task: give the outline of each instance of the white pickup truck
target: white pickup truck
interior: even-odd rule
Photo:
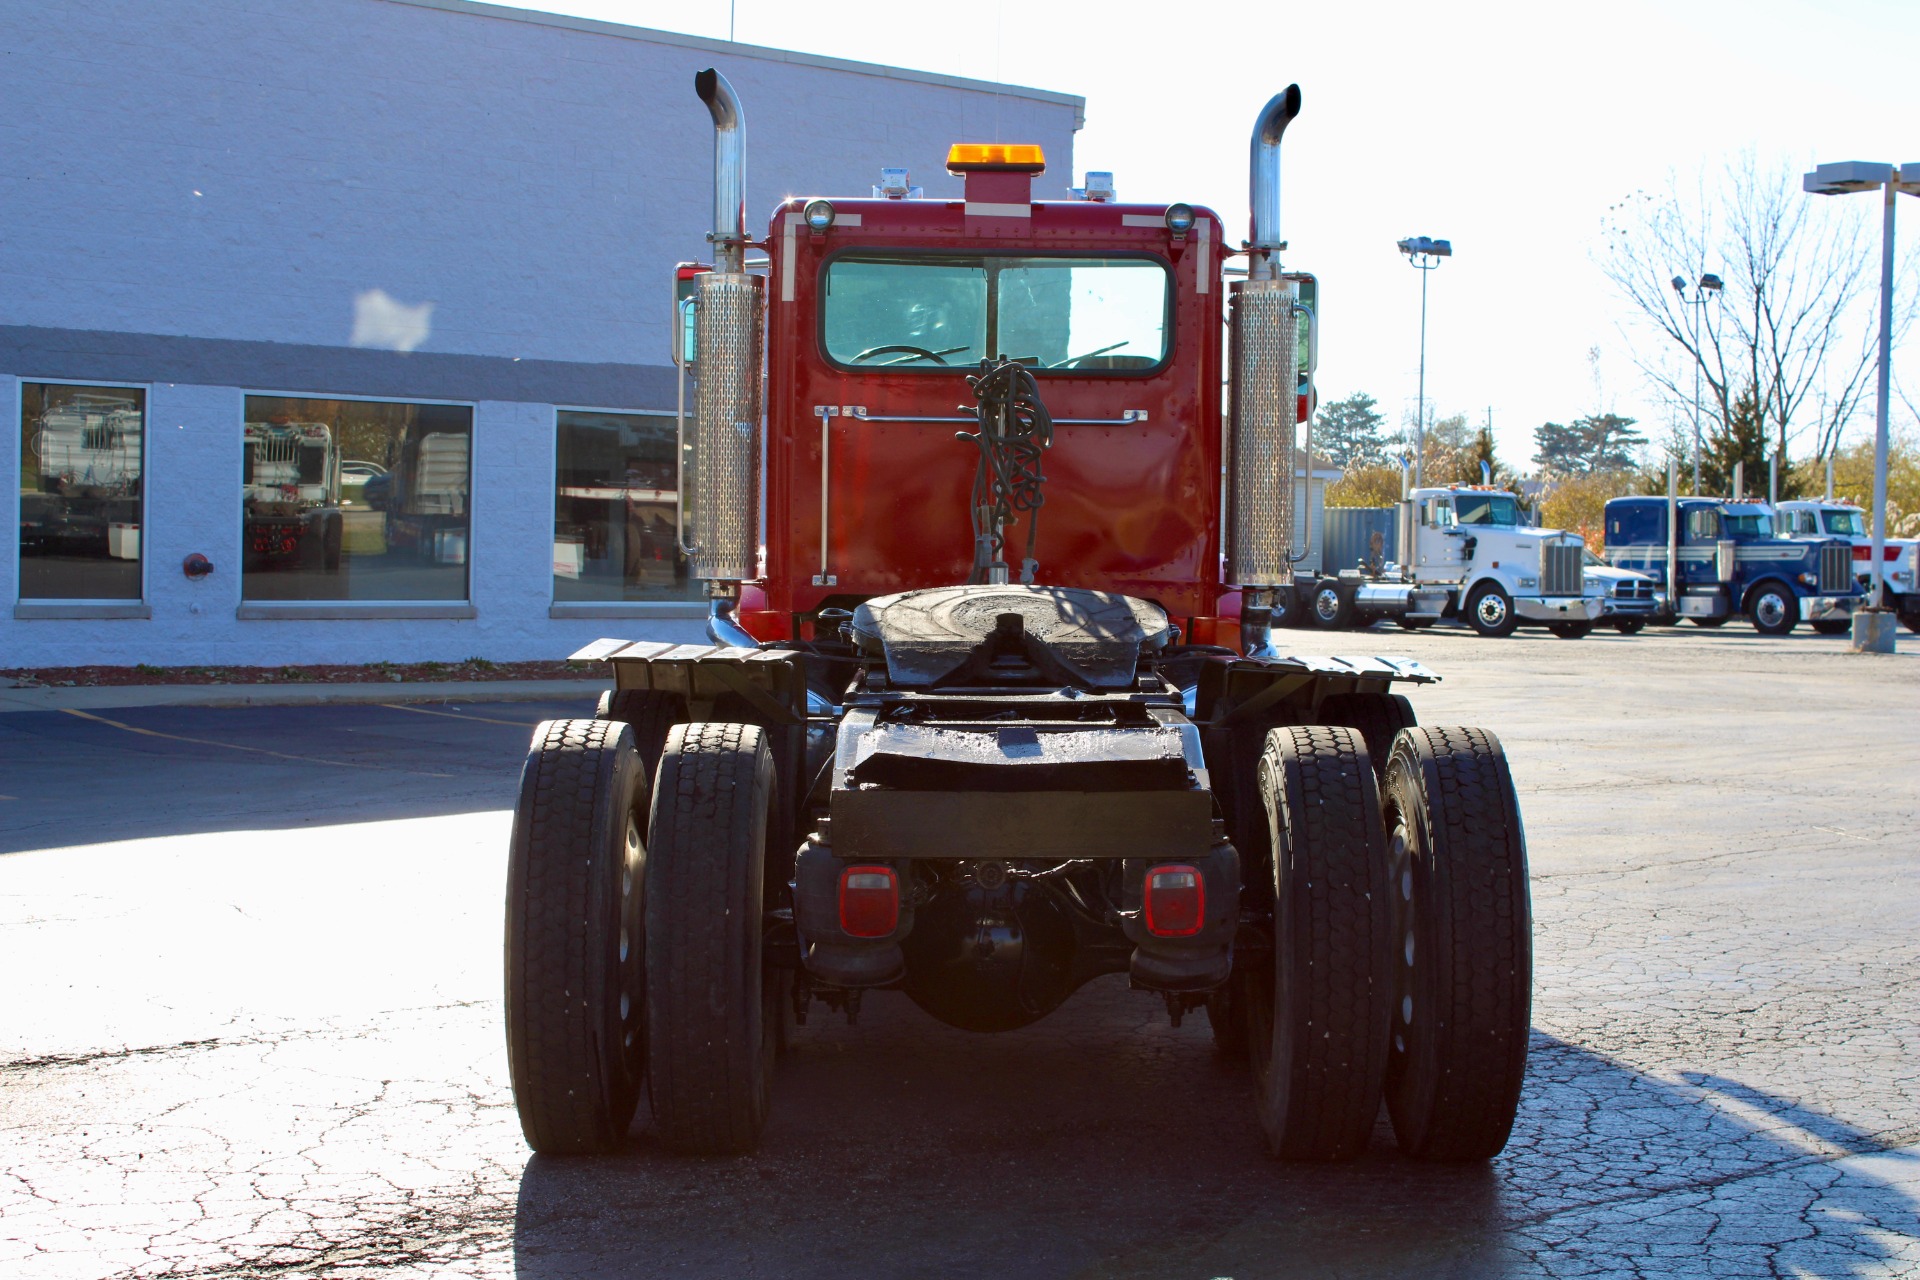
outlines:
[[[1855,576],[1871,591],[1872,541],[1865,511],[1853,505],[1832,500],[1790,500],[1776,503],[1776,533],[1782,537],[1843,537],[1852,543]],[[1883,542],[1883,569],[1889,604],[1910,631],[1920,634],[1920,540],[1889,538]],[[1849,618],[1813,622],[1814,629],[1825,634],[1839,634],[1850,627]]]
[[[1456,617],[1482,636],[1505,637],[1523,623],[1543,625],[1564,638],[1585,637],[1606,612],[1606,598],[1612,587],[1587,571],[1585,543],[1573,533],[1524,525],[1518,497],[1490,485],[1409,489],[1398,506],[1398,544],[1407,563],[1377,563],[1298,583],[1294,606],[1305,623],[1326,628],[1364,625],[1389,616],[1410,629],[1428,625],[1444,617]]]

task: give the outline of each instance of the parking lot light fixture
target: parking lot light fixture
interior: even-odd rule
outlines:
[[[1419,236],[1398,240],[1397,248],[1422,275],[1419,375],[1414,472],[1414,484],[1416,488],[1423,485],[1424,443],[1427,411],[1424,390],[1427,288],[1427,275],[1440,265],[1441,260],[1452,256],[1450,240]]]
[[[1683,306],[1689,307],[1695,371],[1692,406],[1692,425],[1693,429],[1692,492],[1696,497],[1701,493],[1702,438],[1700,411],[1700,384],[1703,359],[1699,339],[1701,311],[1709,300],[1719,298],[1724,287],[1720,276],[1710,273],[1702,273],[1691,287],[1692,297],[1688,294],[1689,286],[1686,277],[1676,274],[1671,283]]]
[[[1895,218],[1895,200],[1898,193],[1920,196],[1920,162],[1898,166],[1876,162],[1846,161],[1819,165],[1803,177],[1803,188],[1807,193],[1829,195],[1881,190],[1883,198],[1876,421],[1872,540],[1870,553],[1872,609],[1877,613],[1887,609],[1884,558],[1889,440],[1889,413]],[[1876,618],[1891,647],[1892,631]],[[1862,648],[1860,628],[1856,628],[1856,648]]]

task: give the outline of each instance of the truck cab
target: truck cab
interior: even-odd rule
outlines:
[[[1401,563],[1386,563],[1376,571],[1348,570],[1303,586],[1306,618],[1320,626],[1340,626],[1350,616],[1362,625],[1389,616],[1417,628],[1444,617],[1457,617],[1480,635],[1502,638],[1526,623],[1544,625],[1565,639],[1584,637],[1604,614],[1607,586],[1584,572],[1584,542],[1566,531],[1528,526],[1518,496],[1489,485],[1410,488],[1400,504],[1397,538]]]
[[[1776,536],[1774,511],[1764,504],[1707,497],[1643,497],[1613,498],[1605,506],[1606,558],[1613,565],[1646,573],[1667,590],[1671,603],[1670,619],[1686,618],[1708,628],[1744,615],[1762,635],[1788,635],[1804,617],[1822,630],[1843,629],[1862,593],[1853,576],[1851,546],[1837,538],[1783,538]]]
[[[1873,588],[1872,549],[1867,513],[1853,504],[1829,500],[1790,500],[1776,504],[1778,533],[1789,538],[1844,538],[1851,544],[1855,576],[1871,598]],[[1882,568],[1889,607],[1893,608],[1910,631],[1920,632],[1920,539],[1883,539]]]
[[[1474,630],[1484,635],[1506,634],[1521,622],[1542,623],[1569,638],[1584,634],[1603,613],[1604,603],[1598,584],[1590,584],[1584,572],[1584,542],[1567,531],[1527,526],[1518,496],[1486,485],[1414,489],[1410,495],[1413,531],[1407,575],[1416,583],[1455,585],[1455,612]]]

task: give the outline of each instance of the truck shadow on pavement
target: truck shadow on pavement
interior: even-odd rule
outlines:
[[[1287,1166],[1268,1159],[1254,1117],[1245,1068],[1214,1056],[1203,1018],[1174,1031],[1121,982],[1089,989],[1053,1022],[1002,1037],[972,1038],[933,1025],[899,999],[871,1001],[862,1027],[810,1026],[777,1076],[775,1114],[759,1154],[732,1160],[682,1160],[653,1146],[642,1110],[629,1151],[604,1160],[530,1159],[521,1175],[513,1251],[519,1280],[568,1280],[621,1275],[840,1277],[1170,1278],[1309,1276],[1369,1277],[1875,1275],[1920,1258],[1920,1161],[1837,1119],[1716,1075],[1653,1075],[1537,1032],[1522,1113],[1506,1153],[1484,1166],[1425,1166],[1400,1157],[1383,1116],[1370,1154],[1350,1166]],[[1129,1014],[1140,1024],[1131,1043],[1117,1044],[1112,1028]]]
[[[38,711],[0,715],[0,854],[105,841],[427,817],[511,808],[532,727],[544,718],[592,715],[591,699],[417,706],[357,705],[226,707],[145,707],[84,712]]]

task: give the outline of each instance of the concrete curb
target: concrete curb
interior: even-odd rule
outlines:
[[[317,684],[123,686],[0,688],[0,714],[36,711],[89,710],[153,706],[204,706],[208,707],[446,702],[479,703],[597,697],[611,683],[603,680],[553,680],[408,682]]]

